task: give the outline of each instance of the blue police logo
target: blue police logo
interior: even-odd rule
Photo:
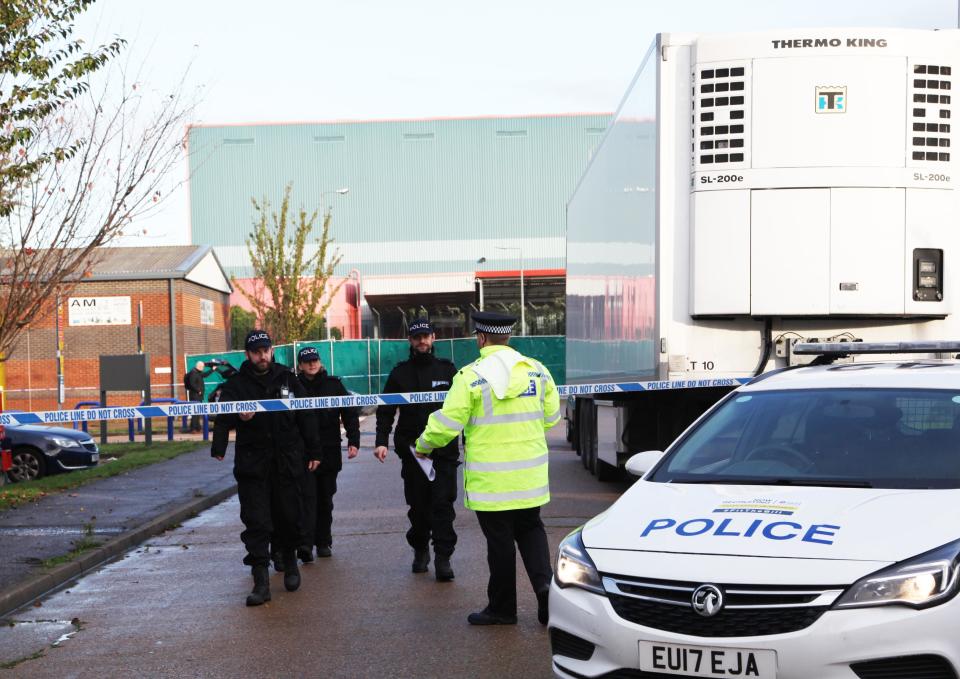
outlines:
[[[536,380],[530,380],[528,388],[518,396],[523,397],[534,396],[537,394],[536,389]]]
[[[776,517],[752,519],[746,516],[719,519],[711,518],[693,518],[682,521],[672,518],[651,519],[641,533],[640,538],[646,538],[661,530],[685,538],[707,535],[721,537],[748,538],[781,541],[797,540],[808,543],[827,545],[833,545],[841,526],[833,524],[813,524],[807,525],[791,521],[780,520]]]
[[[817,86],[815,94],[816,104],[815,109],[816,113],[845,113],[847,109],[847,86]]]

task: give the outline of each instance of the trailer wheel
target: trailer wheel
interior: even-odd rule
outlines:
[[[590,454],[588,430],[588,426],[581,420],[581,425],[578,430],[580,443],[579,448],[579,454],[581,459],[581,463],[584,469],[590,470]]]
[[[577,429],[579,444],[579,450],[582,466],[593,474],[596,442],[596,407],[592,399],[583,399],[579,404]]]
[[[589,417],[583,426],[587,431],[587,447],[584,463],[588,471],[595,476],[597,475],[597,408],[591,400],[590,402]]]
[[[620,469],[602,460],[597,459],[596,464],[596,472],[597,480],[601,482],[610,482],[618,480],[620,477]]]

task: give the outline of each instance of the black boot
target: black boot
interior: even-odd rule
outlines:
[[[330,545],[318,545],[316,548],[316,556],[319,558],[327,558],[332,556],[332,550]]]
[[[298,548],[296,553],[298,558],[304,563],[310,563],[314,561],[313,551],[312,546],[303,546]]]
[[[287,591],[291,592],[295,591],[300,587],[301,581],[297,558],[296,554],[294,550],[290,550],[283,553],[282,558],[284,569],[284,586]]]
[[[546,588],[536,593],[538,605],[537,612],[538,621],[543,625],[547,625],[549,618],[549,609],[548,605],[549,601],[549,588]]]
[[[271,553],[271,557],[273,564],[274,570],[277,572],[283,572],[283,564],[281,555],[278,550]]]
[[[251,593],[246,597],[246,606],[258,606],[271,600],[271,595],[269,587],[269,573],[266,565],[252,567],[252,574],[254,581],[254,587]]]
[[[417,573],[423,573],[428,571],[428,566],[430,559],[429,550],[424,549],[422,550],[415,550],[414,560],[412,564],[412,572]]]
[[[435,571],[435,576],[437,581],[445,582],[452,581],[455,577],[454,572],[450,564],[449,557],[445,556],[435,555],[434,561]]]
[[[512,625],[517,624],[517,620],[516,616],[507,616],[494,613],[485,608],[484,610],[478,612],[472,613],[468,616],[468,622],[472,625]]]

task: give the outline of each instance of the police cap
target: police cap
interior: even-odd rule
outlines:
[[[408,336],[412,337],[419,334],[433,334],[434,330],[428,318],[417,318],[410,323],[408,327]]]
[[[262,347],[268,347],[272,346],[272,342],[268,333],[262,330],[256,329],[251,331],[246,335],[245,344],[245,349],[250,350]]]
[[[492,312],[474,312],[470,315],[474,323],[474,332],[481,332],[486,334],[499,335],[507,335],[512,334],[517,318],[514,316]]]
[[[298,351],[298,363],[304,363],[320,360],[319,354],[316,347],[310,346],[302,348]]]

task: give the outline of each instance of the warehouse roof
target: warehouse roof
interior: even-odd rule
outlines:
[[[177,279],[184,279],[226,293],[232,293],[232,287],[224,270],[211,247],[207,245],[187,245],[183,246],[120,247],[102,247],[90,268],[90,274],[83,279],[89,281]]]

